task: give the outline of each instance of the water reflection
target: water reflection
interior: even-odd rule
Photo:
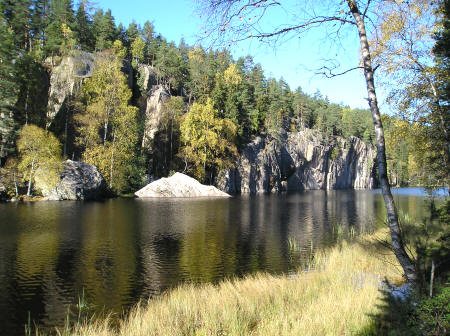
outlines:
[[[216,282],[228,277],[240,276],[261,270],[276,273],[293,271],[301,261],[293,254],[288,242],[295,241],[300,252],[320,248],[333,242],[333,228],[339,225],[343,231],[367,232],[384,221],[384,209],[381,195],[370,191],[309,191],[296,194],[245,196],[230,199],[172,200],[112,200],[88,203],[76,202],[20,204],[0,204],[0,334],[23,335],[23,326],[29,315],[38,323],[49,326],[62,325],[69,305],[76,302],[84,289],[87,300],[96,311],[111,310],[119,313],[139,299],[156,295],[182,282]],[[418,219],[426,214],[423,197],[397,194],[396,199],[399,209]]]

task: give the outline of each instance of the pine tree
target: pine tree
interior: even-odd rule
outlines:
[[[6,21],[13,32],[14,39],[14,43],[16,47],[22,50],[29,50],[31,42],[30,30],[31,16],[31,12],[30,8],[32,4],[32,0],[7,0],[0,3],[1,12],[2,12]]]
[[[155,61],[156,57],[156,54],[158,45],[154,35],[155,35],[154,26],[152,22],[146,21],[143,28],[142,32],[142,36],[145,42],[145,46],[144,55],[146,62],[150,64]]]
[[[96,38],[95,50],[100,51],[110,48],[117,37],[117,32],[114,20],[114,18],[111,13],[111,10],[109,10],[104,13],[102,9],[98,9],[94,14],[93,19],[93,31]]]
[[[132,21],[129,25],[126,31],[126,44],[124,44],[128,47],[130,47],[134,41],[140,34],[140,28],[133,19]]]
[[[75,29],[79,46],[86,51],[93,51],[95,47],[94,38],[92,31],[92,21],[89,16],[86,10],[85,1],[80,1],[76,14],[75,23]]]
[[[178,91],[181,87],[182,83],[186,82],[187,74],[188,70],[187,65],[183,60],[178,50],[174,44],[163,41],[159,47],[157,51],[156,60],[154,64],[162,74],[162,80],[169,90],[173,90]]]
[[[61,55],[61,46],[65,43],[67,36],[67,31],[68,30],[64,31],[64,27],[68,28],[72,31],[75,25],[75,18],[74,13],[72,7],[72,0],[53,0],[50,5],[49,23],[45,30],[46,34],[46,43],[45,48],[48,55]]]

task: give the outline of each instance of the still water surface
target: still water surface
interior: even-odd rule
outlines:
[[[63,324],[67,309],[84,293],[88,303],[94,311],[111,311],[119,313],[137,301],[156,295],[183,282],[217,282],[222,279],[262,271],[277,273],[294,272],[303,259],[308,257],[311,251],[332,244],[337,239],[338,225],[345,232],[367,232],[382,224],[385,216],[381,194],[375,191],[308,191],[294,194],[250,196],[240,196],[229,199],[116,199],[103,202],[44,202],[21,204],[0,204],[0,335],[22,335],[29,315],[37,324],[48,327]],[[417,220],[427,215],[426,198],[422,191],[415,189],[405,189],[395,195],[399,209]]]

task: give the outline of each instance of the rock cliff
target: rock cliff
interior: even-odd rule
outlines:
[[[300,132],[285,133],[280,140],[258,137],[245,147],[239,159],[234,168],[220,173],[217,182],[218,188],[229,193],[253,193],[291,191],[314,189],[343,189],[347,188],[364,189],[373,187],[373,164],[376,157],[376,149],[355,137],[347,139],[336,137],[329,141],[325,141],[319,132],[304,128]]]
[[[64,168],[60,175],[61,179],[54,189],[46,195],[48,200],[91,200],[104,198],[107,194],[107,189],[105,179],[95,166],[86,163],[68,160],[64,164]]]
[[[170,94],[164,86],[158,83],[156,78],[157,76],[156,70],[151,66],[145,65],[141,65],[139,68],[140,80],[142,88],[146,93],[145,108],[145,123],[144,134],[142,143],[142,147],[150,148],[156,132],[159,130],[159,125],[161,121],[162,111],[162,105],[170,96]]]
[[[135,196],[141,198],[164,197],[229,197],[231,196],[219,190],[213,186],[202,185],[200,182],[188,176],[181,173],[176,173],[168,178],[162,178],[149,184],[135,193]]]
[[[59,111],[67,98],[77,90],[81,85],[82,79],[91,76],[94,69],[95,56],[91,53],[82,51],[75,51],[69,56],[63,57],[58,65],[52,67],[50,78],[50,83],[47,116],[47,120],[52,121]],[[48,59],[45,63],[52,63],[52,60]]]
[[[96,59],[102,55],[78,50],[72,52],[71,55],[62,57],[58,65],[53,65],[53,60],[50,58],[46,60],[47,65],[51,68],[50,75],[50,79],[49,96],[47,108],[47,119],[50,124],[61,109],[67,98],[81,88],[84,79],[91,77],[94,70]],[[124,60],[122,71],[126,76],[128,80],[128,85],[131,89],[133,85],[133,69],[129,63]]]

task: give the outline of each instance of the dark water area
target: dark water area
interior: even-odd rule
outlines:
[[[32,321],[44,327],[62,326],[69,306],[76,304],[82,293],[93,312],[112,311],[120,314],[139,300],[154,296],[183,282],[217,282],[225,278],[238,277],[260,271],[276,274],[294,272],[311,251],[334,244],[338,231],[356,233],[369,232],[384,224],[385,212],[381,195],[376,191],[325,191],[321,190],[290,194],[250,196],[239,196],[228,199],[115,199],[102,202],[70,202],[0,203],[0,335],[24,335],[24,327],[30,315]],[[425,194],[414,189],[394,193],[398,209],[419,221],[428,214]]]

